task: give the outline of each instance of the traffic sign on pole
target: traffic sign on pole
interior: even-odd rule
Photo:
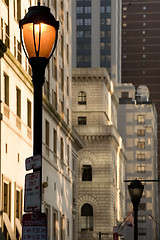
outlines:
[[[44,213],[32,213],[30,214],[24,214],[22,220],[22,240],[47,240],[47,215]]]
[[[25,178],[25,187],[24,204],[24,211],[27,212],[36,212],[40,211],[41,207],[40,194],[40,172],[38,171],[26,175]]]
[[[26,166],[26,169],[27,171],[33,169],[37,169],[42,167],[42,160],[41,155],[36,155],[28,158],[26,158],[25,162]]]

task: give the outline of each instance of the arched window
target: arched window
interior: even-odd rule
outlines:
[[[81,211],[81,231],[93,231],[93,208],[90,204],[86,203],[82,206]]]
[[[92,169],[91,165],[83,165],[82,168],[82,181],[92,181]]]
[[[78,104],[81,105],[86,105],[86,93],[83,91],[82,91],[78,93]]]

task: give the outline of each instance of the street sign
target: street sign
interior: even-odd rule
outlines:
[[[32,213],[30,214],[24,214],[22,220],[22,240],[47,240],[47,215],[44,213]]]
[[[27,212],[31,212],[31,211],[35,212],[40,211],[41,206],[40,195],[40,172],[38,171],[26,175],[25,178],[25,188],[24,205],[24,211]]]
[[[26,169],[27,171],[33,169],[41,168],[42,166],[42,160],[41,155],[37,155],[33,156],[28,158],[27,157],[25,161],[26,167]]]

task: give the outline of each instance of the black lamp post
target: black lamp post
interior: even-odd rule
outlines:
[[[45,79],[45,70],[46,66],[49,62],[49,60],[53,54],[57,43],[58,35],[59,23],[50,12],[50,8],[44,6],[40,6],[40,1],[37,6],[30,7],[28,12],[23,19],[19,21],[20,32],[22,45],[25,53],[27,57],[32,68],[32,80],[34,87],[34,121],[33,132],[34,130],[33,137],[33,155],[42,155],[42,87],[44,83]],[[40,197],[42,201],[42,167],[35,171],[40,171]]]
[[[138,208],[140,201],[140,200],[142,196],[144,187],[140,181],[138,180],[132,180],[129,186],[128,187],[129,195],[130,195],[133,206],[134,214],[134,240],[138,240]]]

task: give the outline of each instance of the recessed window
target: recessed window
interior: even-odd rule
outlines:
[[[142,236],[146,235],[147,231],[146,228],[139,228],[138,231],[138,235],[142,235],[140,236],[144,235]]]
[[[129,98],[129,92],[121,92],[121,98]]]
[[[145,115],[137,115],[137,124],[145,124]]]
[[[86,125],[86,117],[78,117],[78,125]]]
[[[143,165],[138,165],[137,168],[137,172],[140,173],[145,173],[146,171],[146,166],[142,164]]]
[[[86,93],[84,91],[80,91],[78,94],[78,104],[81,105],[86,105]]]
[[[145,136],[145,129],[137,129],[137,136]]]
[[[92,169],[91,165],[83,165],[82,168],[82,181],[92,181]]]
[[[137,148],[140,149],[144,149],[145,147],[145,142],[144,141],[141,141],[137,142]]]
[[[138,222],[146,222],[146,216],[142,215],[139,215],[138,218]]]
[[[140,161],[145,161],[146,157],[145,153],[138,153],[137,156],[137,160]]]
[[[93,208],[90,204],[86,203],[82,206],[81,211],[81,231],[93,231]]]

